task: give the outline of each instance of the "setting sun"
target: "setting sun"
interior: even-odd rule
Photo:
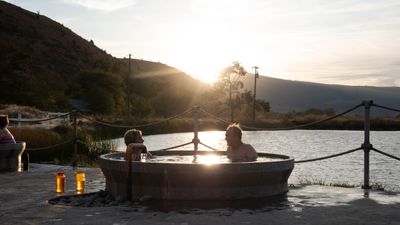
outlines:
[[[234,61],[241,61],[238,57],[249,56],[243,47],[238,45],[241,41],[246,41],[245,34],[241,32],[237,32],[236,28],[232,26],[232,22],[227,22],[226,18],[234,18],[239,13],[246,13],[246,7],[242,7],[240,12],[231,9],[227,10],[225,6],[230,3],[210,3],[213,7],[205,7],[204,3],[199,2],[196,8],[196,12],[197,16],[188,16],[183,20],[176,23],[168,31],[171,35],[166,38],[165,42],[168,42],[168,56],[166,60],[170,64],[182,70],[195,78],[211,84],[216,81],[220,72]],[[236,26],[242,26],[238,22]]]
[[[176,40],[173,47],[175,50],[172,56],[171,64],[175,65],[182,70],[195,78],[211,84],[217,80],[219,72],[233,61],[229,55],[229,49],[224,45],[219,44],[222,42],[221,37],[208,34],[214,34],[218,33],[217,28],[203,24],[198,24],[196,30],[188,30],[185,38]]]

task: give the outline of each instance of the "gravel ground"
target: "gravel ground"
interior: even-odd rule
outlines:
[[[74,170],[70,167],[47,165],[31,164],[30,171],[20,173],[16,172],[0,174],[0,225],[39,224],[110,224],[114,225],[133,224],[149,225],[168,224],[188,225],[193,224],[230,224],[336,224],[356,224],[383,224],[400,225],[400,193],[392,193],[380,191],[365,191],[359,188],[344,188],[313,185],[291,187],[288,195],[277,198],[261,199],[246,201],[222,202],[157,202],[144,198],[134,202],[128,202],[121,199],[116,199],[104,192],[105,180],[99,168],[78,168],[86,173],[86,193],[82,195],[74,195]],[[55,174],[58,170],[65,172],[67,179],[66,193],[61,194],[55,194]]]

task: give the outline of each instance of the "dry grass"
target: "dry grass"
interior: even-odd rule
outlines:
[[[318,179],[311,177],[304,177],[299,179],[299,184],[304,185],[314,185],[329,186],[338,187],[349,188],[353,188],[361,185],[355,185],[344,182],[332,183],[327,183],[327,182],[320,179]]]
[[[42,111],[36,108],[28,106],[23,106],[12,104],[8,104],[10,105],[0,105],[0,114],[6,114],[11,118],[16,118],[18,117],[18,113],[21,113],[22,117],[25,118],[43,118],[45,117],[45,113]]]
[[[14,127],[10,128],[11,133],[12,133],[17,141],[25,141],[27,144],[27,151],[30,156],[30,162],[34,162],[38,163],[42,162],[58,164],[70,164],[73,159],[73,152],[74,148],[72,142],[48,149],[39,149],[30,150],[28,149],[46,147],[56,145],[72,139],[72,127],[66,126],[59,126],[51,130],[41,128],[19,127]],[[95,135],[83,130],[79,129],[77,138],[93,147],[91,147],[84,145],[78,144],[77,157],[78,165],[93,166],[97,165],[98,156],[102,154],[109,153],[112,148],[111,142],[97,142],[101,139]]]
[[[30,148],[34,148],[52,145],[62,142],[63,139],[60,134],[57,133],[53,131],[40,128],[18,127],[11,127],[10,131],[14,136],[17,141],[25,141],[29,147]]]

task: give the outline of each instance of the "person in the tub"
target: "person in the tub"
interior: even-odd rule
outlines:
[[[148,152],[146,146],[142,143],[144,143],[144,140],[142,136],[142,132],[139,130],[135,129],[131,129],[131,130],[126,131],[124,135],[124,141],[126,145],[127,145],[125,158],[126,162],[135,161],[140,161],[141,159],[141,153],[146,153],[149,158],[153,156]]]
[[[225,139],[227,143],[228,147],[227,152],[227,158],[231,160],[233,162],[243,162],[256,161],[258,157],[256,150],[249,144],[247,144],[243,143],[241,139],[242,137],[242,130],[239,125],[235,123],[228,126],[225,135]]]
[[[0,144],[15,144],[16,142],[12,134],[11,133],[7,128],[7,127],[9,124],[9,122],[8,115],[0,115]]]

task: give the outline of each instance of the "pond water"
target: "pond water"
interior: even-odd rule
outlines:
[[[245,143],[252,144],[258,152],[288,155],[295,158],[296,161],[326,156],[342,152],[360,147],[363,142],[364,135],[362,131],[306,130],[293,130],[289,131],[244,131],[242,139]],[[295,167],[289,179],[289,183],[295,184],[301,182],[309,181],[330,184],[344,184],[360,186],[363,184],[364,154],[361,150],[352,153],[334,158],[312,162],[295,164]],[[396,191],[400,191],[400,161],[384,156],[371,150],[370,155],[370,185],[377,184],[381,185],[387,190]],[[370,136],[370,141],[376,149],[400,157],[400,131],[372,131]],[[162,149],[190,142],[193,138],[193,133],[176,133],[170,134],[144,136],[145,144],[150,151]],[[219,150],[226,150],[225,131],[209,131],[207,132],[199,132],[199,139],[205,144]],[[119,151],[125,151],[125,145],[122,138],[113,140]],[[193,150],[193,144],[173,150]],[[210,150],[205,147],[199,144],[199,150]]]

